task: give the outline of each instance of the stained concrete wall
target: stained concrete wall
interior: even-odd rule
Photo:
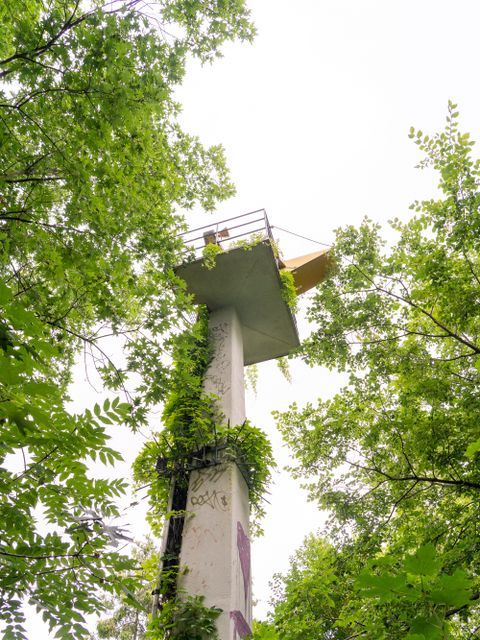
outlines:
[[[204,386],[206,393],[217,396],[217,406],[227,424],[228,420],[232,426],[242,424],[245,419],[244,362],[242,332],[241,324],[233,307],[228,307],[211,313],[209,320],[209,334],[214,353],[212,361],[205,375]]]
[[[205,605],[220,607],[223,611],[218,621],[217,626],[221,640],[231,640],[237,637],[242,638],[242,618],[247,625],[251,626],[251,587],[250,544],[248,537],[248,519],[249,515],[248,492],[244,479],[235,464],[229,463],[193,472],[190,482],[187,503],[188,514],[184,527],[181,557],[181,570],[187,570],[180,577],[178,586],[191,595],[205,595]]]
[[[180,561],[181,569],[178,586],[191,595],[204,595],[206,606],[216,606],[223,610],[217,624],[220,640],[237,640],[245,637],[250,630],[252,617],[251,606],[251,583],[248,486],[236,464],[229,462],[197,470],[191,473],[186,507],[188,514],[185,521]],[[228,420],[232,426],[242,424],[245,419],[244,364],[241,326],[233,307],[211,313],[209,326],[214,352],[213,359],[205,378],[204,389],[218,397],[218,407],[226,424]]]

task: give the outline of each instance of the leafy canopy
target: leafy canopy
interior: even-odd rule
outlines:
[[[354,568],[351,604],[337,613],[352,635],[380,638],[423,638],[468,637],[475,628],[479,581],[478,530],[480,485],[479,446],[480,316],[478,310],[480,283],[480,160],[473,160],[470,137],[458,131],[456,106],[450,103],[446,130],[432,137],[412,130],[410,135],[424,155],[420,166],[438,171],[441,197],[412,204],[413,215],[405,221],[392,220],[388,246],[382,238],[379,227],[367,219],[357,228],[338,229],[333,250],[337,270],[314,294],[307,314],[315,329],[300,351],[306,362],[349,372],[349,383],[333,399],[291,409],[277,416],[280,428],[296,456],[296,476],[308,479],[311,496],[332,513],[328,532],[340,557],[346,545],[354,544],[363,572]],[[329,637],[342,637],[338,622],[330,626]],[[321,616],[327,616],[328,607],[321,603]]]
[[[204,148],[198,139],[182,132],[176,119],[180,108],[171,94],[184,75],[186,58],[190,53],[205,62],[215,59],[224,41],[234,38],[250,41],[254,32],[243,0],[194,1],[166,0],[146,4],[140,0],[115,0],[104,5],[98,0],[7,0],[0,5],[0,436],[0,606],[6,640],[25,638],[22,607],[25,601],[32,603],[61,638],[85,637],[84,613],[96,612],[103,607],[99,592],[133,594],[139,583],[130,560],[111,547],[127,537],[111,520],[118,514],[116,499],[125,489],[125,481],[95,477],[90,468],[93,460],[114,465],[119,456],[108,444],[106,428],[125,423],[135,429],[145,422],[149,406],[163,399],[169,381],[168,352],[183,311],[190,309],[189,299],[171,271],[183,251],[177,233],[184,227],[180,211],[197,203],[209,210],[233,193],[221,147]],[[72,366],[81,348],[108,388],[125,396],[75,416],[66,410]],[[109,355],[103,338],[120,335],[125,355],[116,363]],[[130,389],[129,373],[135,373],[135,389]]]

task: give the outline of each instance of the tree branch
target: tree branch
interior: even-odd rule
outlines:
[[[426,476],[419,476],[415,474],[403,476],[394,476],[375,467],[368,467],[352,461],[345,459],[345,462],[351,466],[358,468],[364,471],[367,471],[379,474],[391,481],[398,482],[405,482],[412,481],[451,486],[456,486],[480,489],[480,483],[464,480],[442,479],[434,476],[430,477]]]
[[[452,616],[469,607],[470,605],[471,604],[466,604],[460,607],[452,608],[446,611],[445,616],[447,618]],[[480,592],[477,592],[471,596],[470,600],[473,602],[480,599]]]
[[[475,353],[480,354],[480,348],[469,340],[450,329],[431,313],[416,303],[409,297],[405,297],[381,286],[377,284],[373,278],[367,274],[356,264],[352,262],[351,263],[359,272],[377,291],[386,295],[392,297],[400,302],[407,304],[427,317],[437,326],[445,332],[451,337],[473,350]],[[403,288],[406,289],[405,285],[402,284]]]

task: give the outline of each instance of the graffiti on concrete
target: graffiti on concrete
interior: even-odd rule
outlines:
[[[201,470],[198,474],[196,478],[192,480],[190,488],[193,493],[199,491],[206,482],[210,482],[214,484],[222,477],[226,470],[226,467],[218,465],[206,470]]]
[[[229,329],[229,323],[222,322],[217,325],[210,328],[210,332],[211,340],[214,346],[214,357],[205,378],[206,388],[211,386],[214,393],[221,397],[230,391],[231,386],[226,382],[228,378],[226,374],[230,366],[230,359],[228,351],[228,345],[230,336]]]
[[[230,617],[233,621],[234,625],[234,631],[233,640],[237,640],[237,633],[240,639],[242,639],[252,634],[252,630],[246,621],[242,613],[238,610],[233,610],[235,611],[230,611]]]
[[[219,509],[222,511],[227,511],[228,507],[228,500],[226,496],[225,492],[213,490],[214,491],[206,490],[203,494],[193,495],[190,499],[192,506],[197,507],[195,506],[201,507],[205,505],[210,507],[212,509]]]
[[[247,601],[250,588],[251,568],[251,562],[250,541],[243,528],[241,523],[237,520],[237,545],[240,561],[243,578],[245,601],[245,609],[247,606]]]

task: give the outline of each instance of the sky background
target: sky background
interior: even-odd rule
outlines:
[[[223,143],[238,195],[217,208],[216,220],[264,207],[286,259],[321,248],[274,229],[278,226],[327,244],[333,242],[335,229],[348,224],[359,225],[365,214],[385,226],[388,239],[388,219],[410,216],[409,205],[415,200],[437,196],[434,172],[415,169],[422,155],[408,135],[411,126],[430,134],[443,129],[449,100],[456,102],[460,110],[461,128],[477,137],[480,123],[480,93],[476,79],[480,55],[480,3],[473,1],[413,0],[264,0],[249,3],[258,32],[254,45],[229,45],[223,58],[210,67],[190,63],[185,84],[177,94],[183,106],[182,122],[186,130],[199,136],[205,144]],[[274,572],[287,572],[291,555],[308,533],[320,530],[325,517],[283,469],[290,460],[275,429],[271,411],[285,409],[294,401],[300,405],[338,392],[344,379],[337,374],[292,362],[292,384],[287,384],[272,362],[259,365],[258,395],[247,394],[247,414],[253,423],[266,430],[274,443],[279,466],[263,525],[266,535],[253,543],[253,593],[258,602],[254,613],[261,619],[267,614],[270,591],[268,584]],[[308,335],[309,328],[301,313],[309,301],[304,298],[298,317],[301,337]],[[188,218],[193,227],[212,219],[195,210]]]
[[[188,132],[199,136],[205,145],[223,143],[238,195],[220,206],[212,217],[195,210],[186,215],[191,227],[265,207],[271,224],[325,243],[332,243],[335,228],[349,224],[358,225],[365,214],[386,226],[388,219],[408,216],[412,201],[437,195],[434,175],[414,168],[422,156],[407,134],[411,125],[431,134],[443,128],[449,99],[459,105],[461,128],[478,138],[480,126],[480,92],[478,86],[480,4],[475,0],[401,0],[250,0],[250,6],[258,34],[253,44],[228,44],[222,58],[209,67],[190,62],[184,84],[176,94],[183,107],[181,122]],[[293,380],[290,385],[271,362],[259,365],[258,395],[247,393],[247,414],[252,423],[267,431],[274,444],[279,465],[263,524],[265,536],[253,543],[253,575],[257,617],[263,618],[268,610],[269,582],[274,572],[289,570],[289,557],[308,533],[320,529],[324,517],[282,468],[289,460],[277,434],[270,411],[284,409],[295,400],[299,405],[338,392],[343,379],[337,374],[295,363],[291,367]],[[286,258],[317,250],[316,244],[300,240],[273,228]],[[72,393],[75,409],[101,400],[85,382],[81,366]],[[129,510],[124,520],[138,539],[146,531],[142,513]],[[113,442],[126,453],[127,464],[144,442],[140,434],[134,442],[131,436]],[[50,638],[37,616],[29,620],[29,637],[39,640]],[[304,299],[298,316],[301,338],[310,330],[302,316],[309,299]]]

